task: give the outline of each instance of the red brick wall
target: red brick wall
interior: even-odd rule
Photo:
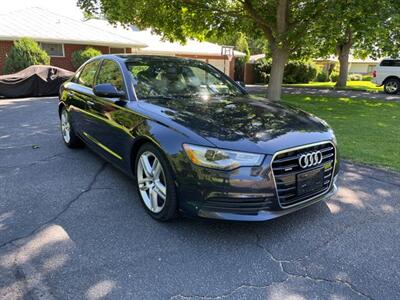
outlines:
[[[51,57],[50,64],[58,67],[73,71],[76,71],[72,64],[71,60],[71,56],[73,52],[88,47],[87,45],[64,44],[64,51],[65,57]],[[3,74],[3,69],[6,56],[9,52],[13,44],[13,41],[0,41],[0,75]],[[109,46],[89,46],[99,50],[104,54],[109,54]]]
[[[3,74],[4,62],[5,64],[6,57],[10,50],[13,44],[13,42],[11,41],[0,41],[0,74]]]
[[[65,57],[51,57],[51,65],[59,67],[65,69],[73,71],[75,71],[75,68],[73,67],[71,59],[72,53],[78,50],[84,49],[87,47],[92,47],[102,52],[102,54],[108,54],[109,52],[109,47],[107,46],[92,46],[84,45],[68,44],[64,44],[64,53]]]

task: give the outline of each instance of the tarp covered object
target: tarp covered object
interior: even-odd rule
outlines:
[[[57,67],[42,65],[34,65],[14,74],[0,76],[0,97],[14,98],[19,97],[53,96],[58,94],[59,88],[62,83],[74,75],[74,73]]]

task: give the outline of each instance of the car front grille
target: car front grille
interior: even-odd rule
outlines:
[[[278,199],[281,207],[284,208],[307,201],[316,196],[324,193],[328,191],[333,180],[336,154],[335,146],[329,142],[312,145],[299,148],[291,149],[281,152],[274,156],[272,163],[272,169],[275,180]],[[323,168],[323,184],[321,189],[305,194],[299,195],[297,187],[297,175],[303,172],[314,170],[319,168]],[[322,152],[323,158],[321,164],[304,169],[299,166],[299,159],[302,154],[308,153],[318,151]]]
[[[272,206],[272,200],[267,198],[262,197],[248,198],[212,197],[205,201],[202,207],[203,210],[220,212],[224,212],[240,214],[256,214],[262,210],[270,210]]]

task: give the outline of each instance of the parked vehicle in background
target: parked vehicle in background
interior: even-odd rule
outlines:
[[[19,72],[12,74],[0,76],[0,97],[12,98],[25,97],[54,96],[58,94],[61,84],[73,76],[73,72],[52,66],[44,65],[33,65]]]
[[[146,210],[153,218],[164,221],[170,219],[180,212],[193,216],[216,219],[244,221],[263,221],[287,214],[327,198],[336,191],[335,181],[338,173],[336,140],[332,130],[324,121],[306,113],[260,97],[250,96],[243,88],[217,69],[200,61],[173,57],[147,56],[104,55],[90,60],[81,67],[73,78],[65,83],[60,90],[59,112],[63,140],[68,147],[77,147],[84,143],[136,180],[139,195]]]
[[[384,86],[384,91],[389,94],[397,94],[400,89],[400,59],[383,59],[373,72],[373,77],[372,82],[379,86]]]

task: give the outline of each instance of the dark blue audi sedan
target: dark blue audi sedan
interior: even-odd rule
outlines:
[[[245,89],[214,67],[200,61],[171,57],[126,55],[105,55],[91,59],[79,68],[74,77],[65,83],[60,90],[59,112],[61,123],[62,138],[67,146],[73,148],[85,144],[134,179],[140,198],[146,211],[154,218],[161,221],[169,220],[180,213],[205,218],[244,221],[264,221],[287,214],[327,198],[336,191],[335,183],[338,172],[338,159],[335,136],[326,123],[316,117],[299,110],[262,98],[248,95]]]

